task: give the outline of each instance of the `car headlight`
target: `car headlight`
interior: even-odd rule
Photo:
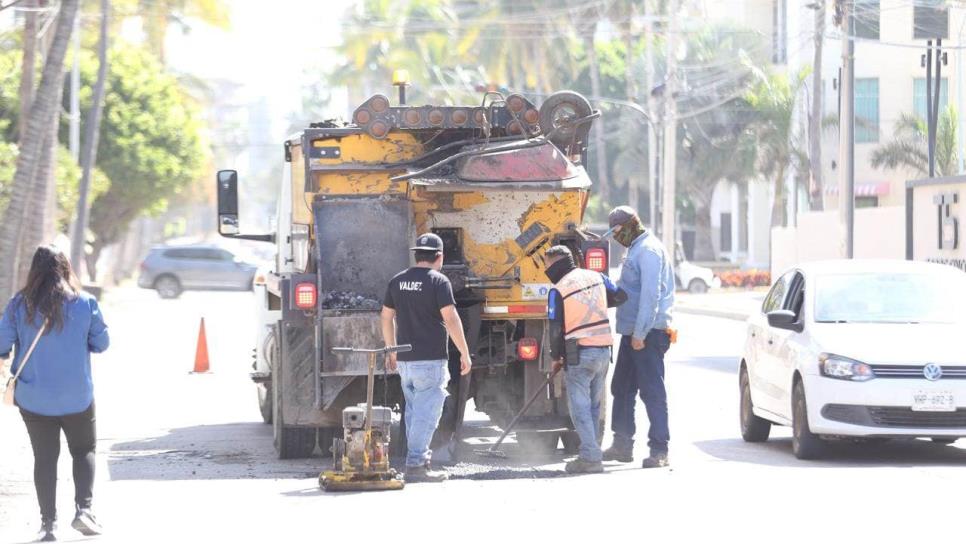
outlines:
[[[859,361],[842,356],[826,353],[822,353],[819,357],[820,367],[822,375],[830,378],[854,381],[867,381],[875,378],[875,374],[869,365]]]

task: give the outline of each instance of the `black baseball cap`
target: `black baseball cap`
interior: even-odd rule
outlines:
[[[438,235],[431,233],[421,234],[417,239],[415,247],[409,248],[412,250],[421,250],[442,252],[444,249],[444,245],[442,240]]]

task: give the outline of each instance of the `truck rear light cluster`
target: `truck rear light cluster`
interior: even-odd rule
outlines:
[[[519,359],[525,361],[533,361],[538,359],[540,352],[539,346],[536,339],[531,337],[527,337],[520,339],[517,345],[517,354]]]
[[[300,309],[305,310],[315,309],[317,302],[317,290],[315,284],[306,282],[297,284],[295,290],[295,306]]]
[[[602,248],[591,248],[586,251],[585,258],[585,268],[594,271],[603,273],[607,271],[607,256],[606,251]]]

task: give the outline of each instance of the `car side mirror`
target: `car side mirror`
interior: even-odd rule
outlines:
[[[237,171],[231,170],[222,170],[217,172],[217,192],[218,224],[219,234],[224,235],[235,235],[240,233],[238,218],[238,199],[237,186],[238,182]]]
[[[797,331],[795,332],[800,332],[804,329],[803,325],[799,322],[795,313],[789,310],[775,310],[768,313],[767,316],[769,326],[776,328]]]

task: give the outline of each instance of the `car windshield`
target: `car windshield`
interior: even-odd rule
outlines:
[[[954,323],[964,321],[964,308],[966,304],[966,276],[961,276],[957,273],[904,273],[869,273],[827,274],[816,277],[815,310],[815,321],[823,323]]]

